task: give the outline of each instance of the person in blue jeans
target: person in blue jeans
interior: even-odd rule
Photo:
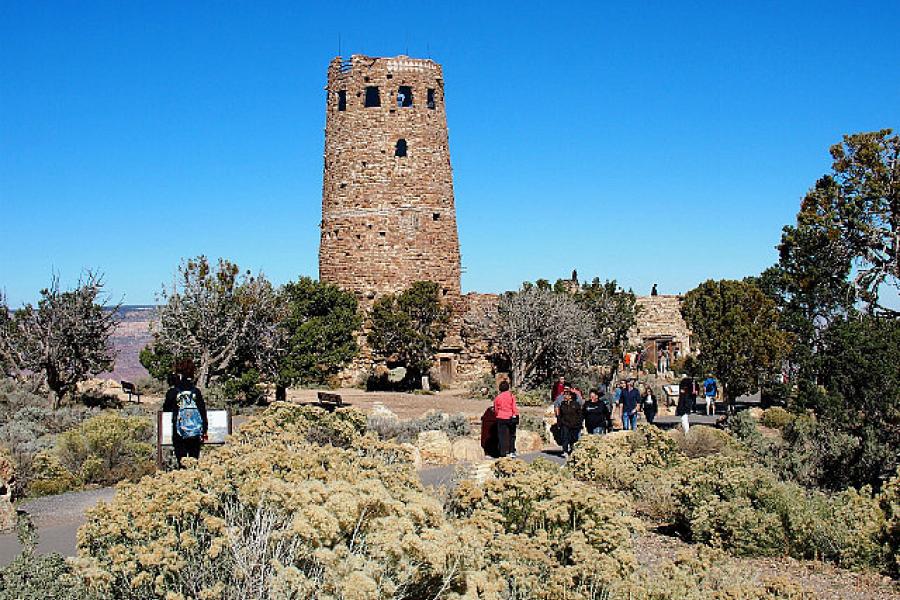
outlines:
[[[637,421],[637,413],[641,398],[640,392],[634,388],[634,379],[627,379],[625,388],[622,392],[620,398],[620,402],[622,406],[622,416],[623,430],[635,430]]]

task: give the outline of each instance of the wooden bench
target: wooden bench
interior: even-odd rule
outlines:
[[[136,403],[140,403],[141,393],[137,391],[135,384],[125,381],[121,381],[122,391],[128,395],[128,401],[130,402],[135,401]],[[133,401],[133,397],[137,399]]]
[[[332,413],[337,408],[343,406],[343,401],[341,396],[342,395],[328,392],[320,391],[317,394],[319,405]]]

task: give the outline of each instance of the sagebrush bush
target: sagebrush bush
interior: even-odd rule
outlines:
[[[647,467],[668,467],[676,464],[686,458],[679,452],[675,440],[655,426],[642,423],[633,432],[621,432],[600,436],[583,436],[575,446],[575,450],[569,458],[568,465],[575,477],[580,480],[592,482],[617,490],[631,490],[640,471]]]
[[[669,434],[675,442],[680,452],[690,458],[695,458],[712,455],[719,455],[742,456],[746,454],[746,448],[732,436],[724,431],[712,427],[702,426],[691,426],[686,435],[680,428],[672,429]]]
[[[896,475],[884,485],[878,498],[879,504],[885,516],[884,530],[882,536],[885,554],[885,563],[887,572],[895,578],[900,578],[900,475]]]
[[[494,464],[495,477],[482,486],[463,481],[452,494],[448,509],[452,515],[478,532],[487,558],[483,574],[502,598],[592,598],[617,581],[626,579],[635,565],[630,536],[642,526],[633,516],[629,501],[625,496],[575,481],[564,471],[544,461],[531,466],[513,459],[501,459]]]
[[[154,446],[151,442],[154,432],[154,425],[148,418],[123,416],[112,412],[106,412],[87,420],[77,427],[58,435],[56,442],[56,453],[61,464],[82,484],[110,484],[125,479],[135,481],[155,470]]]
[[[764,410],[759,422],[766,427],[778,429],[782,429],[793,421],[794,415],[783,408],[775,406]]]
[[[841,566],[853,568],[882,565],[881,538],[885,529],[885,516],[871,490],[849,490],[833,495],[807,490],[796,484],[780,481],[772,472],[760,467],[748,466],[737,458],[717,456],[693,460],[678,467],[673,492],[676,508],[675,523],[690,540],[722,548],[741,556],[782,555],[831,561]]]
[[[252,420],[229,445],[184,470],[158,475],[151,484],[121,486],[112,503],[95,508],[79,533],[80,569],[96,586],[117,591],[121,598],[168,598],[167,593],[202,598],[296,598],[323,597],[350,598],[376,597],[419,598],[434,596],[441,588],[450,593],[464,583],[466,532],[448,526],[439,502],[422,491],[404,449],[359,436],[364,420],[354,411],[328,413],[310,408],[278,405]],[[311,444],[310,436],[326,446]]]
[[[381,440],[393,440],[399,443],[406,443],[415,442],[419,433],[434,430],[445,432],[451,439],[471,435],[471,426],[466,416],[462,414],[450,415],[434,412],[430,412],[418,419],[402,420],[394,417],[374,415],[367,417],[367,430],[377,435]]]
[[[78,486],[77,478],[67,469],[61,463],[57,455],[50,451],[40,451],[34,455],[30,466],[31,472],[28,490],[30,495],[34,496],[53,495],[68,491]]]
[[[55,410],[50,407],[46,398],[30,392],[23,386],[11,380],[0,380],[0,444],[8,449],[13,459],[17,473],[16,488],[16,495],[40,495],[57,492],[48,491],[61,488],[59,483],[47,486],[37,491],[31,489],[31,483],[34,478],[33,465],[36,454],[54,448],[56,434],[75,427],[89,417],[98,414],[97,410],[81,406],[65,406]]]

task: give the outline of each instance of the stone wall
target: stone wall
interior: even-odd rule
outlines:
[[[448,141],[442,68],[436,62],[405,57],[381,58],[354,55],[349,59],[333,58],[328,70],[322,216],[319,267],[320,279],[356,293],[364,305],[381,295],[402,291],[418,280],[437,281],[447,302],[456,308],[460,303],[460,257]],[[380,106],[366,106],[368,88],[376,88]],[[402,87],[404,102],[398,100]]]
[[[637,296],[636,305],[638,310],[636,326],[631,329],[628,334],[628,346],[633,347],[643,347],[648,339],[671,337],[672,341],[680,345],[682,353],[686,354],[691,352],[691,332],[681,314],[681,305],[682,297],[677,295]]]

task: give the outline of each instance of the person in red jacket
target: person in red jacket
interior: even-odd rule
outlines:
[[[519,418],[519,413],[515,396],[511,393],[508,381],[504,380],[499,383],[499,394],[494,398],[493,406],[496,419],[499,442],[499,451],[500,457],[509,456],[515,458],[516,454],[515,444],[516,430]]]

